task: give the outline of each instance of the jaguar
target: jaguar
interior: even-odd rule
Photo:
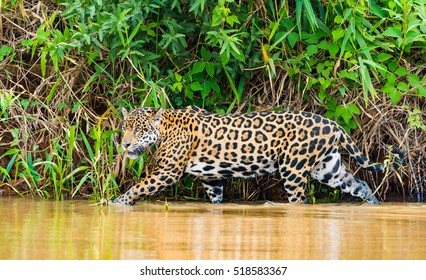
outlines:
[[[123,135],[121,144],[129,158],[135,159],[151,146],[157,146],[155,153],[155,168],[142,180],[112,202],[131,205],[142,198],[152,195],[177,182],[185,172],[200,178],[203,186],[212,203],[220,203],[223,199],[223,189],[224,179],[235,178],[246,178],[277,173],[282,179],[289,203],[307,203],[307,197],[304,190],[309,176],[324,184],[360,198],[372,204],[379,203],[366,183],[352,175],[342,162],[338,147],[343,147],[356,161],[362,168],[373,171],[386,172],[387,167],[393,171],[403,164],[404,156],[403,152],[395,147],[391,150],[394,160],[389,164],[376,163],[369,160],[359,149],[345,130],[334,121],[317,114],[301,111],[274,111],[224,115],[212,113],[194,106],[171,110],[146,107],[135,109],[129,113],[124,107],[122,113],[124,118]]]

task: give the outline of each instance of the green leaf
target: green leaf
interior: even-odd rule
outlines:
[[[176,72],[175,71],[174,75],[177,82],[181,82],[183,78],[181,75]]]
[[[339,89],[339,91],[342,97],[344,97],[346,92],[346,88],[343,86],[342,85]]]
[[[238,60],[243,62],[245,61],[245,57],[242,51],[241,51],[238,53],[236,53],[232,48],[231,52],[232,56]]]
[[[346,60],[348,55],[351,56],[353,55],[348,51],[345,53],[346,50],[346,46],[350,36],[351,36],[353,32],[352,33],[351,28],[348,28],[350,29],[346,31],[342,42],[340,46],[341,51],[340,52],[339,58],[340,58],[345,54],[345,58]],[[353,22],[351,21],[349,26],[351,27],[353,24]]]
[[[296,26],[298,27],[299,35],[301,35],[302,31],[302,10],[303,4],[302,0],[297,0],[296,3]]]
[[[419,90],[420,95],[426,97],[426,87],[421,84],[420,80],[419,76],[418,76],[414,74],[410,74],[407,76],[408,80],[408,81],[412,87],[417,88],[418,92]]]
[[[289,43],[289,46],[292,48],[294,48],[295,45],[298,39],[299,39],[299,35],[297,33],[293,32],[292,32],[288,34],[287,39]]]
[[[416,30],[411,30],[407,32],[405,39],[405,44],[407,45],[413,42],[425,40],[422,38],[426,36],[422,34]]]
[[[195,62],[193,65],[191,72],[191,74],[202,73],[200,72],[204,71],[206,64],[204,61],[198,61],[200,62]]]
[[[339,48],[338,44],[330,44],[328,50],[330,54],[331,57],[333,57],[338,53],[339,49]]]
[[[349,52],[345,52],[343,57],[345,60],[349,60],[349,57],[350,59],[353,55],[353,53]],[[343,49],[341,49],[341,53],[340,57],[341,57]]]
[[[206,0],[197,0],[199,1],[194,1],[194,2],[190,8],[189,11],[190,12],[196,11],[195,14],[197,14],[197,11],[196,10],[200,9],[201,12],[205,11],[204,10],[204,8]]]
[[[397,76],[392,73],[388,72],[387,73],[385,77],[387,79],[387,83],[389,83],[393,85],[395,84]]]
[[[212,78],[208,79],[207,82],[208,82],[210,86],[215,92],[220,93],[220,88],[217,82],[217,81]]]
[[[228,48],[220,54],[220,60],[221,62],[224,66],[229,62],[230,58],[230,52]]]
[[[393,83],[389,83],[389,82],[387,83],[380,89],[382,92],[389,93],[393,91],[394,89],[395,91],[395,85],[394,87]]]
[[[271,58],[269,58],[268,61],[268,65],[270,70],[272,74],[272,78],[274,78],[276,76],[276,72],[274,60]]]
[[[399,89],[402,91],[409,92],[410,90],[410,89],[406,83],[402,82],[398,82],[397,87]]]
[[[54,93],[55,93],[60,81],[62,80],[59,78],[58,78],[55,83],[52,87],[47,97],[46,98],[46,104],[48,105],[53,97]]]
[[[211,54],[203,45],[201,48],[201,54],[202,58],[206,61],[209,61],[211,58]]]
[[[21,42],[22,46],[27,47],[25,48],[29,48],[33,46],[34,42],[35,41],[30,39],[28,40],[22,40]]]
[[[389,71],[393,72],[394,71],[397,69],[398,65],[398,63],[396,59],[392,60],[392,61],[388,63],[388,67]]]
[[[421,88],[422,86],[422,85],[418,76],[414,74],[409,74],[408,76],[407,74],[408,81],[412,87]]]
[[[337,106],[335,110],[334,117],[338,118],[339,117],[343,114],[344,108],[344,107],[340,105],[338,106]]]
[[[203,88],[199,82],[196,81],[190,84],[190,88],[194,91],[199,91],[203,89]]]
[[[360,78],[364,94],[364,100],[366,105],[367,105],[369,100],[368,95],[369,92],[373,99],[376,95],[376,91],[371,81],[371,77],[367,67],[365,66],[364,61],[360,56],[358,59],[359,65],[359,69],[358,69],[360,76]]]
[[[375,69],[379,69],[385,71],[386,71],[386,68],[381,64],[379,64],[375,62],[372,60],[367,59],[363,59],[363,62],[372,66],[374,70]]]
[[[67,175],[64,179],[64,181],[68,180],[75,174],[81,171],[83,171],[89,168],[87,167],[89,166],[79,166],[79,167],[75,169]]]
[[[318,94],[318,96],[323,103],[324,101],[327,96],[326,92],[324,91],[320,91]]]
[[[278,39],[271,45],[271,49],[275,48],[275,47],[287,38],[287,37],[292,31],[295,27],[293,27],[293,28],[286,32],[281,31],[281,32],[276,33],[275,39],[276,38]]]
[[[225,66],[223,64],[223,69],[224,71],[230,86],[233,92],[238,103],[239,104],[241,97],[238,92],[234,82],[231,76]]]
[[[342,70],[338,72],[338,76],[341,78],[347,78],[357,82],[358,80],[358,75],[357,77],[356,72],[352,71],[344,70]]]
[[[213,77],[214,75],[215,64],[212,62],[207,62],[205,68],[205,69],[207,73],[210,77]]]
[[[315,31],[318,27],[317,19],[313,10],[313,8],[310,0],[301,0],[302,1],[303,1],[304,10],[304,14],[305,14],[307,18],[312,30]],[[298,3],[300,0],[297,1]]]
[[[359,115],[360,113],[359,107],[355,104],[349,104],[347,107],[347,108],[352,114],[352,115],[354,114]]]
[[[343,19],[341,15],[337,15],[334,19],[334,23],[341,24],[343,21]]]
[[[377,58],[378,63],[379,62],[383,62],[386,61],[394,56],[391,55],[386,53],[380,53]]]
[[[75,188],[74,192],[73,192],[72,196],[73,198],[80,189],[83,184],[87,182],[85,181],[90,177],[88,176],[92,176],[91,172],[87,172],[81,179],[79,183]]]
[[[202,86],[201,95],[202,99],[205,99],[207,96],[209,92],[210,94],[211,89],[210,84],[208,82],[204,82],[200,85]]]
[[[343,29],[339,27],[338,29],[332,31],[333,42],[336,42],[341,38],[345,36],[345,31]]]
[[[0,61],[4,60],[4,58],[8,56],[8,55],[12,53],[13,49],[10,47],[6,45],[3,45],[0,49]]]
[[[234,42],[229,42],[230,47],[231,45],[232,51],[234,51],[238,56],[240,53],[240,51],[237,47]]]
[[[409,71],[408,73],[407,69],[401,67],[397,69],[394,73],[399,76],[401,77],[402,76],[409,74]]]
[[[389,27],[383,32],[383,35],[387,36],[392,37],[400,38],[401,36],[401,30],[393,26]]]
[[[335,117],[337,117],[341,116],[346,124],[350,124],[349,123],[353,116],[350,110],[348,110],[348,107],[339,105],[339,106],[336,107],[335,113]]]
[[[86,147],[89,157],[89,160],[93,162],[96,160],[94,156],[93,151],[89,142],[86,137],[84,132],[83,132],[81,128],[80,130],[80,134]]]
[[[43,78],[44,77],[46,76],[46,72],[47,56],[46,58],[47,54],[47,50],[43,49],[42,53],[40,57],[40,65]]]
[[[181,92],[183,88],[183,84],[179,82],[175,82],[177,83],[174,83],[172,87],[175,91],[177,88],[179,92]]]
[[[191,100],[193,100],[194,99],[193,92],[190,88],[186,88],[185,93],[186,96]]]
[[[311,56],[317,53],[318,51],[318,46],[316,45],[310,45],[307,47],[307,51],[306,56]]]
[[[1,155],[0,158],[11,155],[18,154],[20,153],[20,150],[16,148],[14,148],[9,150],[8,150]]]
[[[380,18],[385,18],[386,16],[386,14],[384,10],[379,6],[372,1],[370,3],[371,7],[371,11]]]
[[[81,104],[81,103],[78,102],[74,104],[72,108],[72,113],[73,113],[77,112]]]
[[[232,27],[233,27],[234,23],[240,23],[240,22],[237,16],[235,15],[231,15],[233,16],[226,17],[225,21]]]
[[[388,95],[391,100],[393,105],[395,105],[401,98],[401,94],[398,90],[394,89],[392,91],[388,93]]]
[[[350,122],[352,118],[352,114],[347,110],[344,110],[342,114],[342,116],[346,124],[350,124],[348,123]]]
[[[422,86],[423,87],[418,88],[419,92],[421,95],[421,96],[426,97],[426,87]]]
[[[318,47],[319,49],[328,50],[330,45],[329,44],[327,41],[328,40],[322,40],[318,45]]]
[[[23,108],[23,109],[27,109],[29,105],[29,100],[27,99],[23,99],[21,100],[21,104]]]

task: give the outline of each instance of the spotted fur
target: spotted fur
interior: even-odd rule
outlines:
[[[222,115],[210,113],[197,107],[189,107],[179,110],[167,110],[148,108],[136,109],[129,113],[123,108],[125,123],[122,144],[129,158],[137,158],[145,149],[154,144],[159,144],[156,153],[157,167],[139,183],[132,187],[124,194],[118,197],[114,202],[132,205],[139,199],[157,192],[177,182],[185,172],[201,178],[204,188],[213,203],[220,203],[223,198],[223,179],[232,178],[246,178],[269,174],[278,172],[283,180],[290,203],[307,203],[304,189],[309,175],[320,182],[366,200],[370,203],[377,204],[378,202],[365,182],[354,177],[343,165],[339,151],[339,146],[343,147],[363,168],[374,171],[384,172],[386,167],[382,164],[372,162],[363,155],[347,133],[336,122],[312,113],[295,111],[269,112],[256,112],[245,114]],[[396,163],[390,165],[390,169],[396,169],[403,161],[403,154],[399,149],[393,149]]]

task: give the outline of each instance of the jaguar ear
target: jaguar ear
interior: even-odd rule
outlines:
[[[156,127],[161,123],[162,115],[162,108],[159,108],[156,112],[152,120],[153,125]]]
[[[121,111],[123,116],[123,119],[126,120],[128,115],[128,112],[123,106]]]

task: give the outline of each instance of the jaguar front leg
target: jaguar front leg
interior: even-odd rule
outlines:
[[[298,170],[288,169],[286,164],[284,164],[284,160],[279,161],[280,169],[280,176],[284,181],[284,188],[287,194],[288,200],[290,203],[301,204],[308,204],[307,198],[305,194],[305,187],[307,183],[307,176],[308,172],[306,166],[304,165],[299,166]],[[304,159],[301,159],[300,162],[304,163],[308,160]],[[290,162],[291,158],[286,160]]]
[[[211,180],[203,179],[202,182],[204,188],[210,199],[212,203],[217,204],[222,202],[223,198],[223,180]]]
[[[147,196],[150,196],[162,190],[167,186],[171,185],[177,182],[181,174],[168,174],[161,171],[154,172],[143,179],[143,180],[126,191],[126,193],[116,198],[112,203],[117,203],[129,205],[133,205],[139,200]]]
[[[185,165],[189,154],[190,146],[186,141],[182,141],[183,136],[178,139],[172,140],[168,143],[165,143],[157,152],[158,161],[156,169],[139,183],[130,188],[126,193],[116,198],[112,203],[119,203],[129,205],[134,205],[139,200],[147,196],[153,195],[168,186],[170,186],[176,183],[184,173]]]

